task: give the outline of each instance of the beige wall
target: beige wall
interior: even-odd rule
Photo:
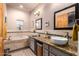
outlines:
[[[54,30],[54,12],[61,9],[73,4],[70,3],[69,5],[68,3],[64,4],[58,3],[60,4],[56,3],[58,4],[54,3],[56,4],[41,4],[35,9],[31,12],[30,23],[30,29],[34,29],[33,28],[32,22],[34,21],[34,23],[36,19],[41,18],[43,19],[43,26],[42,24],[43,28],[42,30],[38,30],[38,32],[45,32],[43,31],[47,30],[51,33],[55,34],[64,35],[66,31],[67,32],[70,32],[71,35],[71,30]],[[34,13],[37,9],[38,10],[39,8],[40,12],[40,15],[39,16],[35,16]],[[48,27],[45,26],[45,22],[48,21],[50,23]]]
[[[70,32],[71,35],[71,30],[54,30],[54,12],[61,9],[73,4],[70,3],[69,5],[68,3],[64,4],[58,3],[60,4],[56,3],[58,4],[54,3],[56,4],[41,4],[34,9],[30,14],[28,12],[22,11],[9,7],[7,7],[7,24],[8,30],[17,30],[16,25],[16,21],[17,19],[21,19],[24,20],[24,25],[23,30],[29,30],[30,28],[30,30],[34,29],[33,22],[32,24],[33,20],[35,22],[36,19],[41,18],[43,19],[43,26],[42,24],[43,28],[42,26],[43,29],[41,30],[37,30],[37,32],[43,32],[48,31],[52,34],[59,34],[59,36],[61,32],[61,35],[65,34],[65,32]],[[40,12],[40,15],[39,16],[35,16],[34,13],[37,9],[38,10],[39,8]],[[47,27],[45,26],[45,22],[48,21],[49,22],[49,26]]]
[[[7,27],[9,31],[13,31],[16,30],[14,31],[18,30],[16,26],[16,20],[21,19],[19,20],[24,20],[24,25],[22,30],[29,30],[29,13],[21,10],[16,9],[11,7],[7,7]]]

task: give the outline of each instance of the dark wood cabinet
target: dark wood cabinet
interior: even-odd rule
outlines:
[[[37,42],[37,47],[36,52],[37,50],[37,56],[43,56],[43,48],[42,44],[41,44]]]

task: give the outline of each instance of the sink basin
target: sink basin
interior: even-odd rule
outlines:
[[[68,40],[67,38],[55,36],[51,36],[51,39],[52,43],[59,45],[63,45],[67,44]]]

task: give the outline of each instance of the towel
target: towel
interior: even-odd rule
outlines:
[[[79,26],[78,24],[74,24],[72,32],[72,39],[73,41],[77,41],[78,40],[78,36]]]

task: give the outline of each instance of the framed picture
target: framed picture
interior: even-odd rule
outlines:
[[[74,4],[72,5],[67,7],[63,9],[59,10],[54,13],[54,29],[59,29],[57,30],[64,29],[64,30],[68,29],[68,30],[73,28],[73,26],[75,23],[76,19],[79,19],[79,4]]]
[[[42,18],[40,18],[35,21],[35,26],[36,30],[42,30]]]

